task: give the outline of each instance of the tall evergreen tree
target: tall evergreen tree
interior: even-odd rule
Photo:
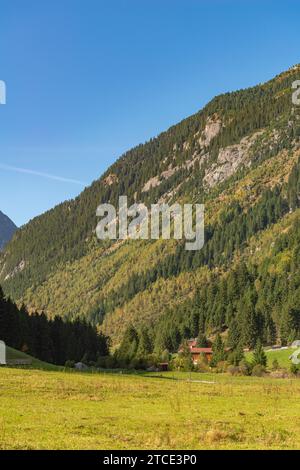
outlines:
[[[256,365],[260,365],[266,367],[267,365],[267,357],[262,346],[262,344],[260,340],[258,340],[253,354],[253,358],[252,362],[254,366]]]

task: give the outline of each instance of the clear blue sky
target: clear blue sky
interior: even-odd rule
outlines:
[[[58,203],[79,194],[83,187],[80,183],[89,183],[100,176],[111,163],[125,150],[156,135],[181,119],[195,112],[214,96],[222,92],[250,86],[266,80],[294,64],[300,62],[300,2],[296,0],[96,0],[0,0],[0,79],[7,83],[7,104],[0,107],[0,209],[20,225]],[[72,180],[68,181],[52,179],[31,172],[44,173]],[[28,170],[27,174],[12,168]]]

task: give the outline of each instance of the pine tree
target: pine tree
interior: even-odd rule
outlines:
[[[241,341],[241,333],[238,321],[235,319],[233,319],[230,324],[229,327],[228,337],[227,342],[229,347],[233,349],[237,348]]]
[[[242,325],[241,329],[242,333],[242,341],[243,345],[253,349],[256,343],[259,336],[259,333],[257,317],[253,303],[251,292],[247,290],[247,292],[243,299],[239,305],[239,312],[242,319],[241,323]]]
[[[187,371],[191,371],[193,368],[193,364],[191,352],[187,341],[184,341],[183,346],[182,344],[181,350],[179,354],[179,358],[182,362],[182,366],[183,370]]]
[[[263,348],[260,340],[258,340],[253,354],[253,358],[252,362],[253,366],[258,365],[265,367],[267,366],[267,357]]]
[[[236,348],[229,356],[229,361],[232,365],[237,366],[241,363],[240,362],[244,360],[245,358],[242,346],[239,344]]]
[[[212,366],[216,366],[219,362],[226,360],[226,355],[223,341],[220,334],[218,334],[214,342],[212,347],[213,353],[211,363]]]
[[[137,356],[140,357],[144,357],[148,355],[152,352],[153,348],[152,342],[146,328],[144,328],[140,331],[139,336],[139,342],[137,352]]]

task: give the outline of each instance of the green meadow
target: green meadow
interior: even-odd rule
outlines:
[[[279,367],[287,368],[289,371],[291,364],[291,362],[289,358],[296,350],[296,349],[289,348],[287,349],[271,350],[267,350],[266,353],[268,361],[268,368],[272,368],[273,361],[277,360]],[[252,357],[252,353],[248,353],[250,354],[246,356],[248,358],[247,359],[251,361]]]
[[[154,374],[84,373],[1,367],[0,372],[0,449],[199,449],[300,449],[300,380],[245,377],[232,377],[226,374],[172,373]]]

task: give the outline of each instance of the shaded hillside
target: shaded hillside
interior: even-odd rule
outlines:
[[[207,332],[225,331],[243,338],[244,345],[252,343],[260,336],[266,341],[281,339],[286,341],[300,330],[298,319],[298,258],[292,258],[298,249],[298,238],[283,239],[282,233],[291,219],[294,229],[298,231],[299,183],[299,122],[292,104],[292,82],[300,77],[300,66],[291,69],[265,84],[217,97],[198,113],[180,123],[144,145],[140,145],[125,154],[97,181],[74,200],[66,202],[34,220],[20,230],[6,249],[0,264],[0,280],[6,292],[32,309],[44,310],[51,317],[58,315],[73,319],[79,314],[99,325],[118,342],[130,322],[141,330],[147,325],[154,347],[175,349],[182,338],[198,334],[201,329]],[[124,243],[99,243],[95,237],[96,207],[102,202],[117,203],[118,195],[128,194],[129,202],[185,201],[206,203],[206,244],[200,252],[187,252],[180,241],[128,241]],[[269,243],[277,249],[264,258],[259,244],[266,233],[271,233]],[[273,259],[280,260],[276,271],[271,269]],[[241,273],[245,276],[243,282],[238,281]]]
[[[0,251],[4,248],[6,244],[10,241],[13,235],[17,229],[16,225],[4,214],[0,211]]]

